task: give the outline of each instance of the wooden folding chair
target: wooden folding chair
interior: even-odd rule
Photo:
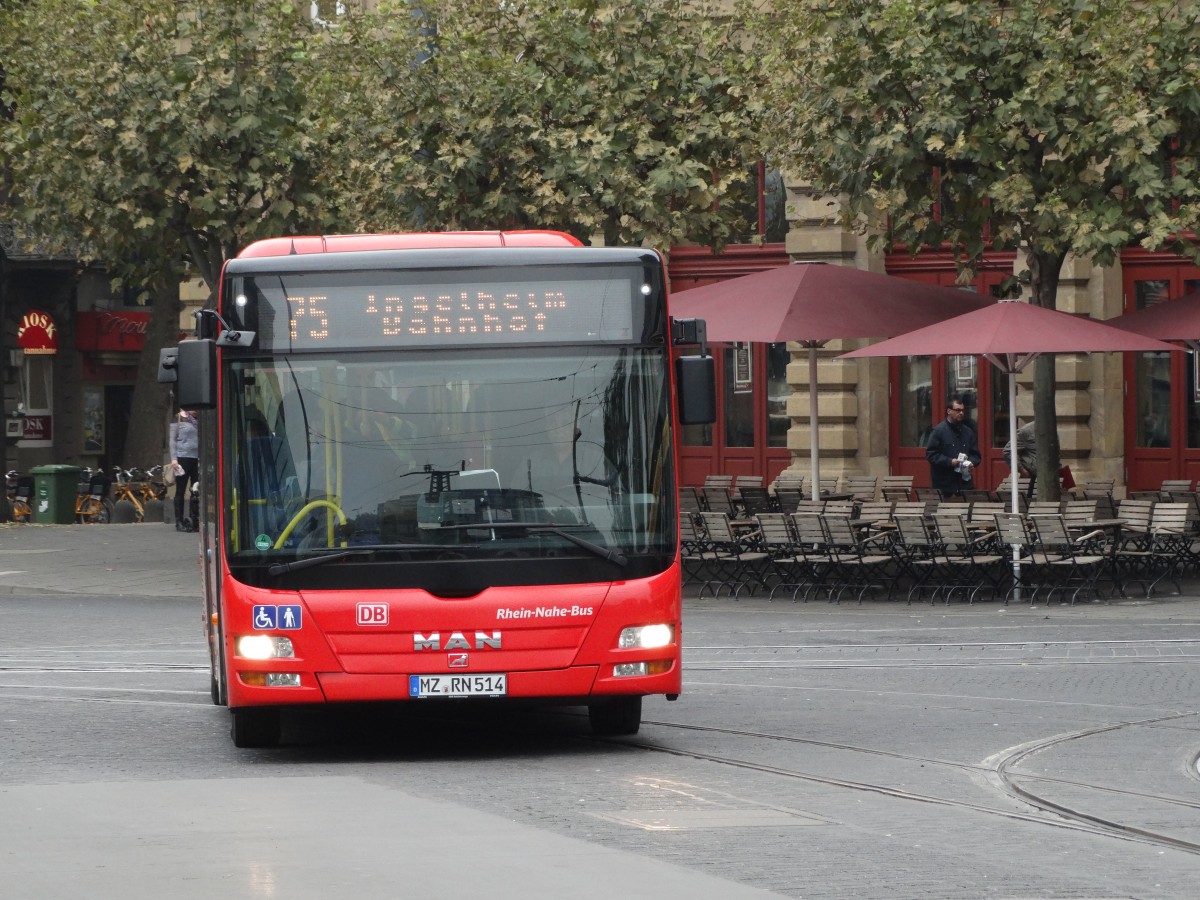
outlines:
[[[805,499],[800,489],[784,488],[777,487],[775,490],[775,500],[780,512],[788,513],[795,512],[800,502]]]
[[[810,592],[819,592],[824,589],[833,571],[835,558],[830,549],[828,536],[820,512],[810,512],[802,510],[789,515],[797,549],[803,555],[811,581],[805,592],[805,600]]]
[[[728,488],[716,486],[705,486],[700,489],[701,497],[707,512],[722,513],[733,519],[738,517],[738,512],[730,495]]]
[[[713,577],[702,586],[699,595],[703,596],[704,586],[713,585],[713,597],[718,596],[723,588],[728,587],[733,598],[738,598],[744,587],[753,595],[757,587],[765,587],[765,569],[770,563],[768,554],[759,547],[757,531],[740,534],[735,531],[729,516],[719,512],[700,513],[708,542],[715,556],[713,560]]]
[[[683,511],[696,513],[705,511],[706,507],[704,505],[701,497],[697,488],[690,486],[681,486],[679,489],[679,496],[680,510]]]
[[[1031,605],[1042,582],[1039,560],[1033,553],[1035,537],[1029,526],[1027,519],[1019,513],[1015,514],[1011,512],[995,513],[996,529],[996,540],[1003,549],[1006,566],[1012,563],[1012,570],[1015,574],[1005,598],[1006,603],[1029,587],[1029,596]]]
[[[1118,504],[1116,518],[1122,522],[1119,534],[1114,540],[1111,557],[1114,565],[1114,579],[1118,590],[1125,597],[1125,585],[1131,581],[1141,584],[1147,598],[1159,577],[1155,574],[1156,562],[1151,521],[1155,501],[1140,499],[1123,499]]]
[[[868,524],[890,522],[892,517],[894,504],[890,501],[864,501],[857,506],[857,519]],[[874,531],[879,531],[877,527]]]
[[[1152,588],[1166,578],[1174,584],[1176,594],[1182,593],[1181,577],[1197,559],[1193,536],[1188,520],[1188,503],[1159,502],[1154,505],[1150,519],[1152,547],[1156,563],[1155,569],[1161,573]]]
[[[717,555],[708,541],[699,512],[683,510],[680,514],[681,562],[684,585],[700,584],[702,588],[710,579],[716,565]]]
[[[782,489],[789,490],[804,491],[804,476],[800,475],[781,473],[771,485],[777,491]]]
[[[706,488],[719,488],[728,491],[732,489],[733,479],[733,475],[708,474],[702,486]]]
[[[909,501],[913,499],[912,493],[913,475],[889,475],[881,477],[880,486],[882,499],[896,502],[903,501]]]
[[[739,501],[742,511],[746,517],[753,517],[761,513],[775,512],[777,510],[766,488],[746,486],[739,490]]]
[[[773,600],[777,591],[791,587],[793,602],[803,589],[805,601],[809,590],[816,581],[812,565],[796,540],[789,516],[783,513],[771,512],[756,515],[760,545],[769,556],[769,565],[774,577],[770,586],[769,599]]]
[[[1108,561],[1104,554],[1095,552],[1089,548],[1096,538],[1104,534],[1099,530],[1077,536],[1071,534],[1066,518],[1061,515],[1044,515],[1032,519],[1035,542],[1033,549],[1038,564],[1046,574],[1047,599],[1052,599],[1054,592],[1069,593],[1072,606],[1082,592],[1099,598],[1098,582]]]
[[[994,599],[997,595],[1003,574],[1004,556],[996,550],[994,519],[987,532],[976,534],[969,529],[967,516],[942,513],[933,519],[943,554],[943,571],[948,575],[934,595],[941,592],[947,605],[957,591],[963,591],[969,603],[973,603],[978,593],[988,587]]]
[[[914,595],[922,596],[926,585],[941,577],[947,565],[940,542],[927,519],[921,515],[896,515],[892,519],[895,529],[892,546],[893,555],[901,572],[909,577],[909,585],[906,599],[910,605]]]
[[[865,501],[874,501],[876,497],[878,479],[877,476],[844,474],[839,488],[841,493],[850,493],[854,500]]]
[[[1160,499],[1166,501],[1172,499],[1170,495],[1177,493],[1189,493],[1193,491],[1193,481],[1186,479],[1164,479],[1160,485],[1159,491]]]
[[[887,589],[890,598],[894,586],[893,557],[888,546],[889,538],[884,535],[864,536],[850,515],[831,514],[827,512],[820,517],[828,538],[833,571],[833,588],[830,599],[839,602],[844,591],[849,590],[856,592],[860,604],[867,591]]]

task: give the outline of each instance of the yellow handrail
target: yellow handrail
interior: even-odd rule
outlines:
[[[281,549],[299,522],[313,509],[319,507],[325,507],[333,510],[337,515],[342,525],[346,524],[347,520],[344,513],[339,506],[331,501],[323,499],[317,499],[309,502],[297,513],[274,544],[274,549]],[[332,545],[332,536],[329,543]]]

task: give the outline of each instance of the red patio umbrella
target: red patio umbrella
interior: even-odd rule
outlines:
[[[819,489],[817,390],[817,350],[830,340],[892,336],[991,305],[993,301],[969,291],[937,286],[837,265],[815,264],[792,264],[674,293],[671,306],[673,317],[705,319],[708,339],[729,342],[799,342],[809,349],[810,450],[812,495],[816,499]]]
[[[1091,319],[1017,301],[1003,301],[986,308],[955,317],[843,355],[838,358],[951,355],[983,356],[1008,377],[1009,434],[1016,435],[1016,376],[1042,353],[1064,353],[1142,351],[1181,351],[1181,348]],[[1011,511],[1019,512],[1018,485],[1015,476],[1011,481]],[[1014,552],[1014,575],[1019,586],[1019,556]]]
[[[1195,292],[1173,300],[1163,302],[1107,320],[1106,324],[1149,337],[1165,341],[1176,340],[1184,342],[1191,349],[1200,351],[1200,292]]]

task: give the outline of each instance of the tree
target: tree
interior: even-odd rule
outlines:
[[[152,320],[132,402],[139,413],[125,444],[129,460],[142,463],[162,454],[167,397],[155,380],[159,342],[174,343],[178,330],[180,280],[197,272],[213,290],[224,260],[254,238],[320,228],[327,210],[318,188],[322,159],[302,74],[314,32],[307,10],[268,0],[124,0],[119,4],[88,0],[31,0],[0,7],[0,59],[6,60],[6,98],[16,107],[12,122],[0,123],[0,156],[11,169],[17,210],[44,235],[84,247],[85,261],[101,261],[121,282],[141,288],[151,300]]]
[[[1194,238],[1200,214],[1200,83],[1194,49],[1200,45],[1200,6],[1168,0],[1034,0],[1013,4],[926,0],[776,0],[756,30],[771,83],[763,96],[771,109],[766,135],[782,163],[822,193],[841,197],[844,220],[871,231],[874,248],[951,246],[968,276],[988,248],[1023,250],[1031,302],[1053,308],[1061,269],[1068,254],[1108,266],[1131,244],[1197,256]],[[1053,356],[1039,358],[1035,381],[1039,496],[1057,500],[1059,455],[1055,416]]]
[[[729,241],[737,228],[736,193],[745,188],[747,165],[757,159],[740,30],[732,19],[716,17],[707,3],[674,0],[426,0],[417,14],[409,2],[384,2],[374,14],[354,20],[332,35],[320,90],[341,115],[323,120],[331,150],[330,176],[362,229],[555,228],[587,240],[601,234],[607,243],[647,244],[664,249],[687,240],[717,247]]]

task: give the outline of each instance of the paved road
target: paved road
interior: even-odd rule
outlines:
[[[0,527],[0,889],[12,897],[314,897],[485,896],[928,898],[1194,897],[1200,874],[1200,776],[1195,765],[1200,743],[1200,607],[1195,596],[1070,607],[862,604],[687,600],[685,696],[677,703],[650,701],[642,733],[635,739],[596,742],[573,712],[480,718],[437,708],[302,718],[290,724],[289,746],[271,751],[236,751],[227,738],[227,714],[210,705],[198,611],[195,537],[158,525]],[[1148,836],[1111,829],[1104,822],[1141,828]]]
[[[553,897],[758,898],[772,893],[698,870],[541,829],[464,805],[393,788],[381,804],[378,785],[361,775],[245,769],[213,779],[209,762],[191,766],[201,777],[144,777],[158,755],[142,746],[193,732],[194,744],[209,743],[213,735],[198,732],[190,711],[199,707],[208,722],[223,714],[209,706],[200,623],[197,536],[156,524],[98,526],[0,525],[0,606],[8,623],[0,671],[0,830],[0,895],[18,900],[88,898],[368,898],[484,896],[499,898]],[[165,705],[177,712],[166,735],[117,730],[112,703]],[[84,719],[90,736],[78,744],[51,723],[27,718],[33,702],[51,716],[65,703],[100,706],[100,713]],[[131,598],[132,608],[80,607],[69,598]],[[112,674],[123,671],[133,676],[126,687],[112,687]],[[180,612],[195,624],[191,641],[179,627]],[[50,623],[49,645],[31,622]],[[155,634],[154,644],[129,637]],[[72,642],[64,632],[87,637]]]

